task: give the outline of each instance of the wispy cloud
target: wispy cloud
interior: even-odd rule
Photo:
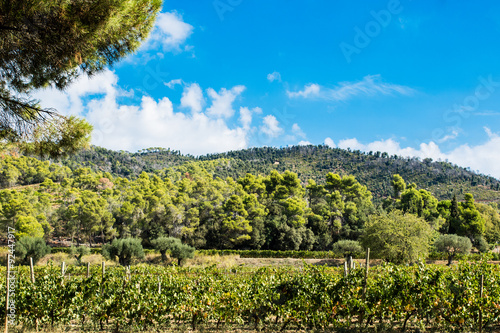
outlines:
[[[340,82],[336,88],[327,88],[316,83],[312,83],[305,86],[304,89],[297,91],[287,91],[288,98],[306,98],[328,100],[336,102],[343,102],[358,96],[392,95],[394,94],[405,95],[412,95],[416,90],[406,86],[383,82],[380,75],[369,75],[364,77],[361,81],[353,82]]]
[[[164,84],[171,89],[175,88],[176,85],[182,85],[183,83],[182,79],[174,79],[170,81]]]
[[[294,123],[292,126],[292,133],[297,136],[304,139],[306,138],[306,135],[297,123]]]
[[[459,131],[455,130],[452,130],[452,132],[450,134],[446,135],[440,139],[439,138],[438,143],[442,143],[447,141],[452,140],[458,137],[459,135]]]
[[[475,112],[472,114],[479,116],[499,116],[500,114],[500,112],[498,112],[490,110],[486,110],[486,111]]]

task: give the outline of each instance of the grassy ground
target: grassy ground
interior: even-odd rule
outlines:
[[[304,266],[304,264],[313,265],[324,265],[332,267],[339,267],[344,265],[345,259],[306,259],[284,258],[241,258],[237,255],[227,255],[223,256],[215,255],[204,255],[200,254],[191,259],[187,260],[183,265],[187,267],[205,267],[215,265],[220,268],[230,268],[236,266],[252,268],[258,268],[267,266],[280,267],[284,266],[299,267]],[[66,265],[77,265],[77,260],[70,255],[63,253],[54,253],[46,256],[37,263],[37,265],[46,265],[51,262],[55,265],[61,265],[64,261]],[[118,265],[117,262],[106,260],[101,254],[93,254],[82,257],[82,261],[85,265],[88,261],[92,265],[100,265],[104,261],[108,267]],[[135,262],[139,265],[162,265],[160,254],[148,254],[144,259]],[[447,265],[447,260],[427,260],[427,264]],[[370,259],[370,266],[380,265],[383,261],[380,259]],[[178,261],[167,256],[167,261],[164,265],[172,265]],[[364,259],[354,259],[357,266],[366,264]],[[499,264],[500,262],[492,262],[491,263]]]

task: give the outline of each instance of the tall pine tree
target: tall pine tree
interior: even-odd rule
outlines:
[[[102,70],[138,48],[150,31],[161,6],[161,0],[74,0],[70,1],[50,0],[13,0],[0,2],[0,137],[11,139],[24,137],[56,111],[42,108],[30,95],[34,89],[52,85],[59,89],[63,89],[77,77],[83,74],[92,75]]]

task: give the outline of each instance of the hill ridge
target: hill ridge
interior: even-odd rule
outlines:
[[[272,169],[282,172],[289,170],[296,173],[304,184],[310,179],[320,182],[328,171],[344,175],[353,175],[373,193],[375,198],[381,198],[391,194],[390,180],[393,174],[399,174],[409,183],[415,182],[419,187],[428,189],[441,199],[449,199],[454,194],[473,193],[479,202],[499,201],[500,181],[493,177],[477,173],[467,168],[458,166],[446,161],[434,161],[428,158],[421,160],[415,157],[403,157],[382,152],[370,152],[366,153],[356,150],[333,148],[323,145],[293,146],[280,148],[272,147],[256,147],[219,153],[208,154],[196,157],[188,154],[184,155],[179,151],[156,147],[144,149],[134,153],[110,150],[94,146],[62,162],[73,169],[79,166],[87,166],[97,171],[108,172],[115,176],[134,178],[143,172],[157,173],[164,169],[175,167],[189,162],[202,163],[207,161],[232,160],[226,165],[221,165],[213,171],[214,177],[226,177],[239,178],[248,173],[267,175]]]

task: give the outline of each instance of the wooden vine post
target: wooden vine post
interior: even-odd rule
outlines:
[[[363,302],[365,299],[367,287],[367,281],[369,269],[369,262],[370,252],[370,248],[367,248],[366,255],[365,272],[364,282],[363,289]]]
[[[30,271],[31,281],[34,285],[35,281],[34,270],[33,259],[34,258],[30,257]],[[37,332],[38,330],[39,322],[37,317],[35,320],[35,328]]]
[[[479,332],[482,333],[483,331],[482,304],[484,285],[484,275],[481,275],[480,284],[480,297],[479,302],[480,300],[479,315]]]
[[[31,282],[34,283],[35,283],[34,270],[33,259],[34,258],[30,257],[30,270]]]
[[[365,273],[363,285],[362,298],[362,302],[364,303],[366,298],[367,286],[367,281],[369,269],[369,260],[370,250],[371,249],[367,248],[366,255],[365,269]],[[361,324],[364,320],[364,314],[365,316],[364,309],[360,314],[359,320]]]

